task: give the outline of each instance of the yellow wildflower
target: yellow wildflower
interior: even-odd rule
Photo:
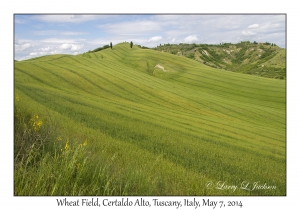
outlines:
[[[87,144],[87,140],[85,140],[83,144],[83,146],[86,146]]]
[[[31,120],[30,118],[29,124],[32,128],[34,131],[38,131],[40,128],[42,124],[42,121],[40,120],[36,120],[38,119],[38,115],[34,115],[34,116]]]
[[[69,144],[67,140],[65,147],[65,150],[68,150],[69,148]]]
[[[37,124],[38,128],[42,125],[42,121],[38,121]]]

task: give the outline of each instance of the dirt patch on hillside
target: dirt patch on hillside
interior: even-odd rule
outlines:
[[[202,50],[202,53],[208,56],[209,56],[209,54],[206,50]]]
[[[168,71],[164,69],[164,67],[159,64],[158,64],[153,68],[158,68],[162,69],[163,72],[167,72]]]

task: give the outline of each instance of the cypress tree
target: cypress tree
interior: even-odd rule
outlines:
[[[132,40],[130,43],[130,48],[132,48],[133,44]]]
[[[112,50],[112,42],[110,42],[110,47]]]

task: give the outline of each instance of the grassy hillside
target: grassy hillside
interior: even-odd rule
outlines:
[[[15,195],[250,195],[286,195],[286,102],[285,81],[229,72],[209,67],[191,59],[135,46],[130,50],[129,43],[123,43],[108,49],[75,56],[65,55],[52,55],[15,63]],[[229,186],[238,186],[237,190],[227,189],[216,189],[220,181]],[[252,189],[256,182],[261,185],[275,186],[275,189]],[[242,183],[249,183],[248,190],[240,188]]]
[[[268,42],[260,43],[241,42],[236,44],[226,43],[217,45],[199,44],[166,44],[153,48],[156,50],[190,58],[198,61],[204,64],[215,68],[228,70],[230,71],[262,76],[267,78],[284,79],[286,78],[286,50]]]

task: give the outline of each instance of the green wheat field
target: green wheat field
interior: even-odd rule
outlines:
[[[142,49],[135,45],[131,49],[128,43],[121,43],[110,49],[76,55],[50,55],[14,63],[14,195],[118,195],[122,196],[139,195],[187,195],[286,195],[286,81],[238,73],[215,69],[190,59],[149,49]]]

